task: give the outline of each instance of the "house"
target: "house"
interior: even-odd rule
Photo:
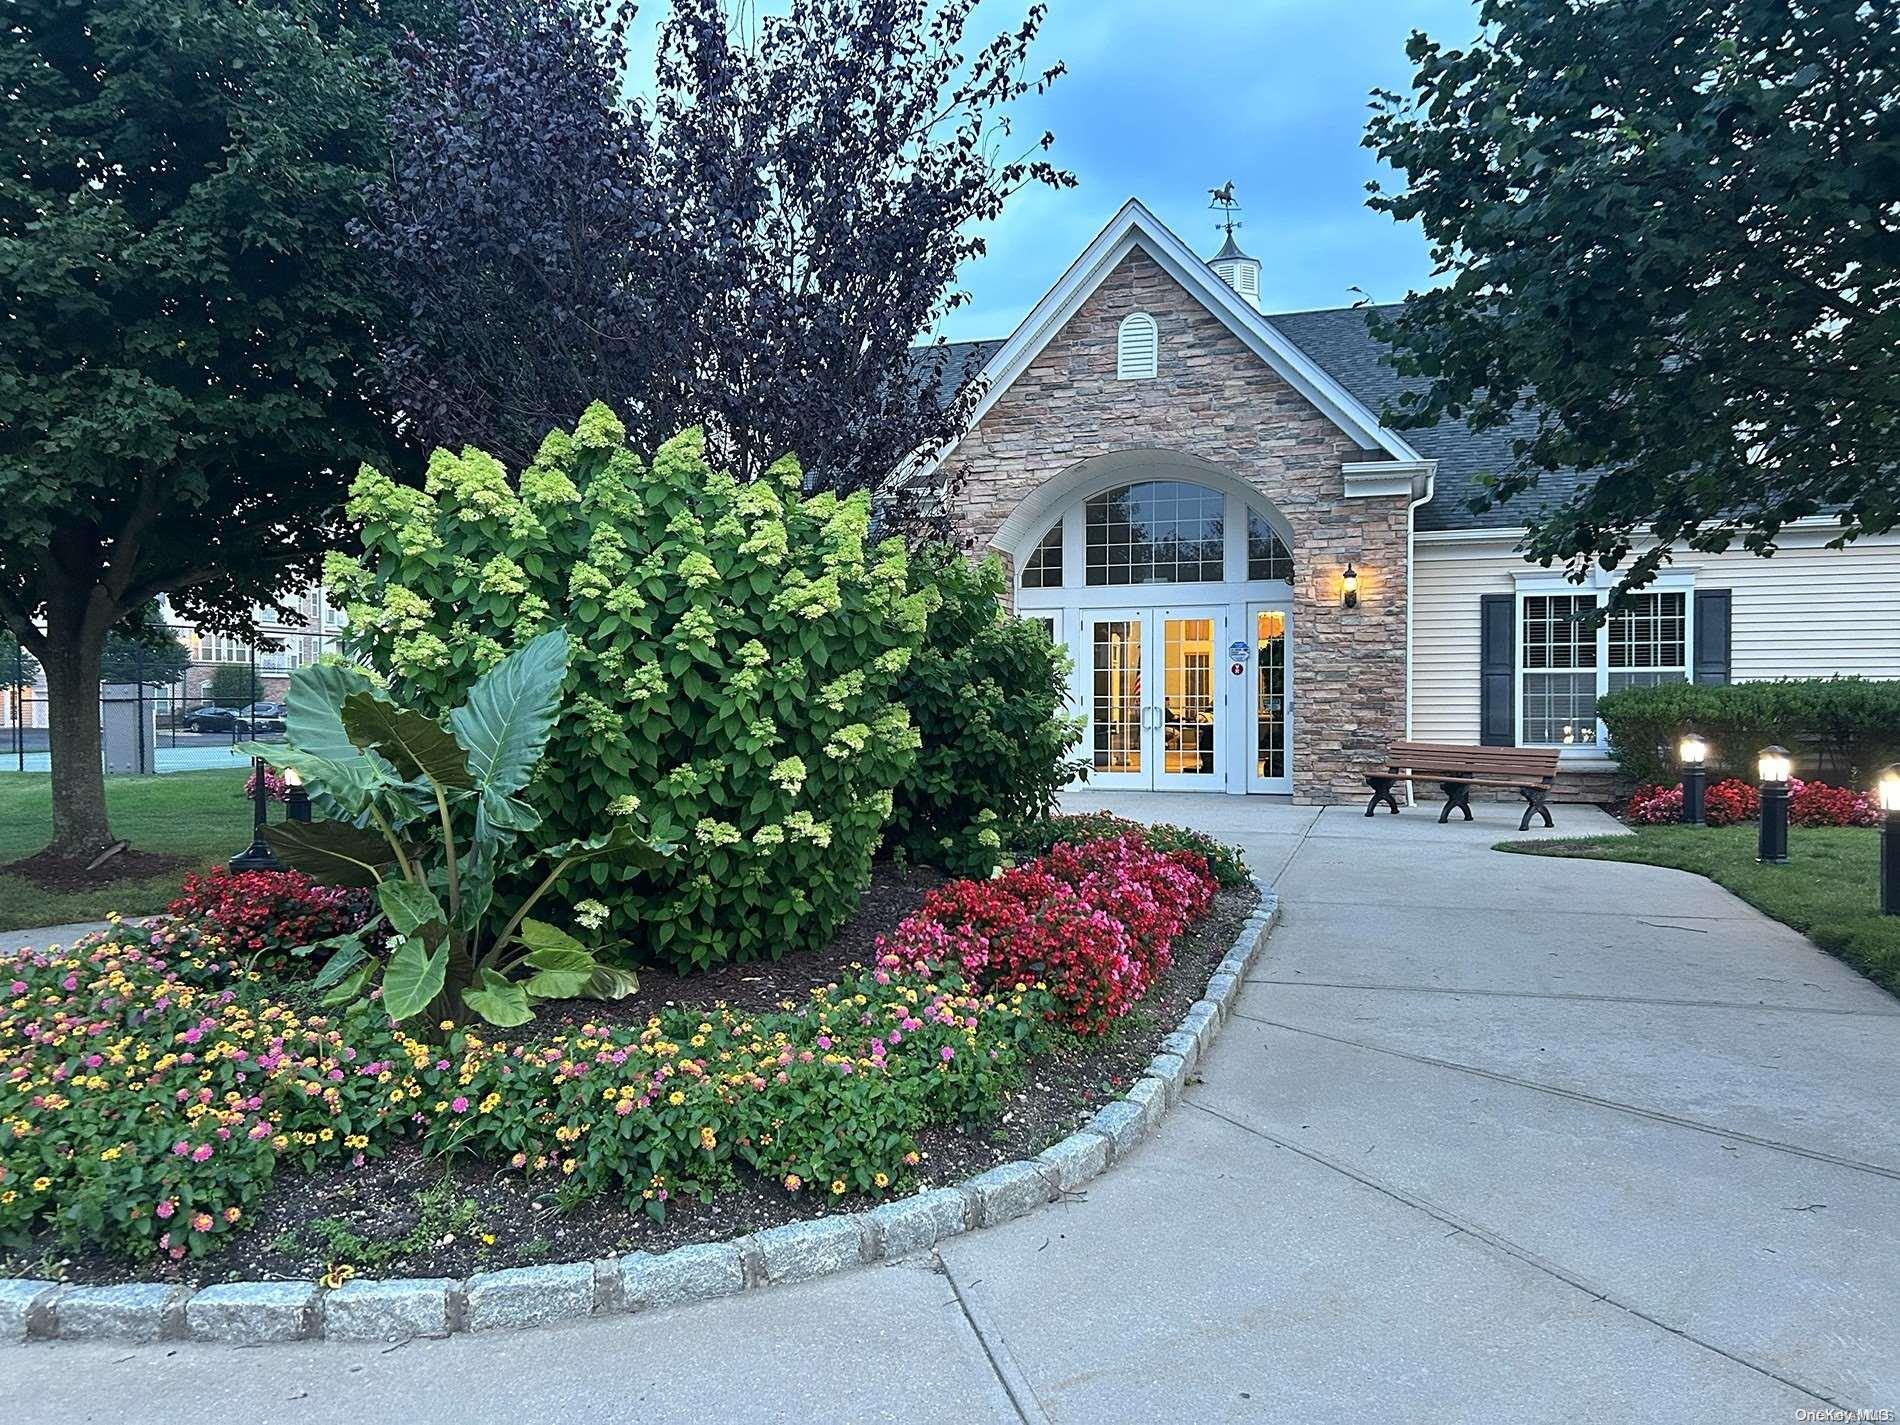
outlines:
[[[1687,554],[1600,630],[1583,629],[1572,616],[1605,597],[1607,578],[1580,586],[1521,558],[1523,503],[1473,514],[1474,476],[1510,462],[1510,428],[1474,435],[1460,423],[1413,431],[1388,430],[1377,413],[1399,384],[1358,309],[1265,313],[1261,266],[1232,240],[1204,261],[1138,201],[1129,200],[1005,341],[969,344],[957,353],[986,383],[964,435],[907,479],[934,491],[975,551],[995,551],[1009,569],[1015,607],[1072,650],[1075,704],[1088,720],[1082,750],[1095,786],[1284,794],[1311,804],[1364,795],[1363,769],[1394,739],[1559,747],[1569,796],[1607,796],[1617,767],[1593,708],[1599,693],[1630,684],[1853,674],[1900,677],[1900,538],[1865,539],[1833,551],[1826,519],[1788,528],[1776,556]]]

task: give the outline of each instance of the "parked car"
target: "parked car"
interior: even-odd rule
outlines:
[[[238,709],[208,705],[197,708],[186,714],[179,720],[178,725],[183,730],[202,733],[210,732],[243,733],[247,734],[252,731],[251,720]]]
[[[248,719],[255,730],[262,732],[276,731],[281,732],[285,730],[286,705],[280,702],[263,701],[254,703],[239,711],[238,717]]]

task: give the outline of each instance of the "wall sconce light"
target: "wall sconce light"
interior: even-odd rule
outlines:
[[[1789,752],[1778,746],[1770,746],[1759,753],[1758,774],[1760,785],[1760,829],[1758,843],[1758,861],[1768,864],[1785,864],[1788,859],[1789,783],[1792,773],[1792,762]]]
[[[1690,730],[1680,739],[1678,751],[1682,770],[1683,802],[1680,820],[1685,825],[1706,826],[1705,808],[1707,743],[1700,735]]]
[[[1358,585],[1358,574],[1353,564],[1349,562],[1343,571],[1342,580],[1342,606],[1348,609],[1356,608],[1359,602]]]
[[[1881,909],[1884,914],[1900,916],[1900,763],[1884,768],[1877,781],[1877,799],[1882,815],[1882,828],[1880,865]]]

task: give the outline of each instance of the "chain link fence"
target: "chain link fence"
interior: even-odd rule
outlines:
[[[306,628],[270,627],[251,640],[201,632],[184,624],[157,625],[173,646],[115,639],[102,670],[99,710],[107,772],[132,774],[240,766],[230,749],[239,742],[280,740],[284,727],[284,700],[293,671],[341,648],[341,631],[319,613],[319,621]],[[49,770],[47,689],[42,669],[17,641],[0,646],[0,771],[43,772]]]

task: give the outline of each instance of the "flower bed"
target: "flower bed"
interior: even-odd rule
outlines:
[[[1789,816],[1792,824],[1807,827],[1877,826],[1880,814],[1873,797],[1850,788],[1833,787],[1819,781],[1790,780]],[[1708,786],[1705,793],[1705,821],[1717,827],[1753,820],[1760,816],[1760,793],[1754,785],[1732,777]],[[1626,806],[1624,820],[1637,825],[1662,825],[1680,822],[1685,797],[1681,784],[1669,787],[1647,785],[1637,788]]]
[[[1188,855],[1157,856],[1128,841],[1067,849],[1021,871],[1009,894],[1022,906],[1035,894],[1064,906],[1063,929],[1020,942],[992,936],[990,959],[977,968],[925,956],[820,984],[803,1003],[763,1012],[669,1004],[638,1025],[590,1024],[519,1044],[460,1025],[409,1034],[365,999],[332,1016],[310,1010],[293,988],[272,993],[219,934],[182,915],[145,929],[122,925],[65,951],[19,952],[0,971],[0,1241],[15,1250],[49,1239],[67,1248],[173,1261],[207,1255],[246,1229],[281,1167],[329,1176],[396,1152],[475,1160],[527,1179],[562,1207],[613,1191],[633,1210],[663,1218],[669,1202],[755,1185],[822,1199],[897,1191],[914,1184],[925,1135],[992,1118],[1038,1056],[1062,1055],[1063,1024],[1098,1028],[1133,1004],[1126,967],[1164,966],[1180,928],[1206,905],[1213,886]],[[994,883],[952,883],[957,898]]]

